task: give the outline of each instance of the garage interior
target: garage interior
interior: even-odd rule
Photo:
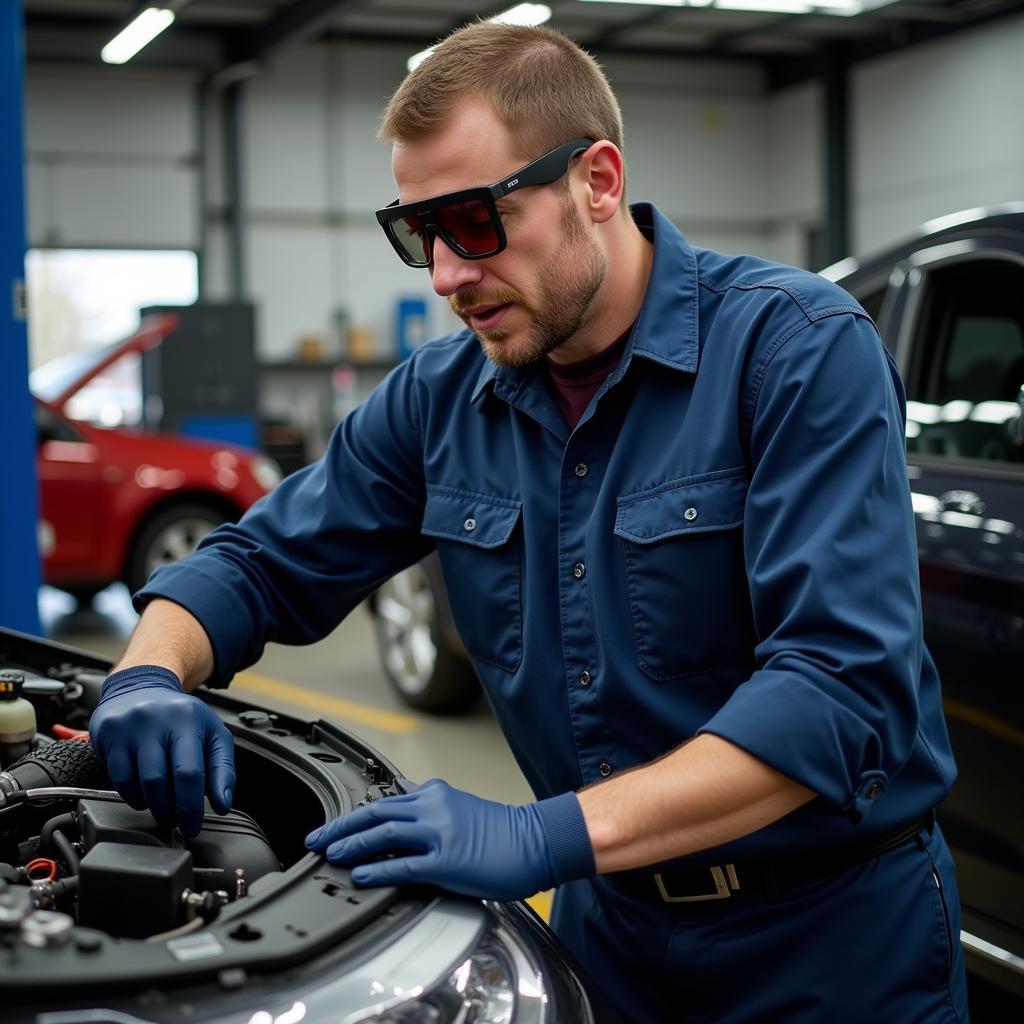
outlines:
[[[176,355],[170,343],[137,352],[125,395],[77,397],[79,415],[101,426],[149,428],[252,445],[289,473],[319,457],[334,426],[416,345],[460,325],[424,275],[398,266],[372,214],[393,198],[389,148],[375,139],[377,118],[412,57],[467,20],[500,16],[507,7],[441,0],[188,0],[150,5],[128,0],[15,0],[0,29],[3,62],[23,44],[24,71],[0,103],[7,155],[0,180],[23,178],[27,291],[0,325],[0,400],[10,432],[8,495],[34,493],[36,447],[24,422],[24,375],[59,357],[94,351],[137,333],[141,310],[173,313],[198,302],[208,317]],[[623,107],[631,197],[655,202],[695,245],[761,256],[814,270],[877,252],[958,211],[995,207],[1024,199],[1024,134],[1019,130],[1024,86],[1024,0],[697,0],[655,3],[550,0],[549,23],[598,57]],[[418,782],[437,776],[492,800],[524,804],[532,796],[482,697],[456,714],[429,713],[404,701],[384,673],[371,611],[360,606],[325,640],[302,649],[275,645],[231,687],[257,704],[306,718],[331,718],[358,733]],[[46,585],[35,551],[37,506],[17,500],[7,506],[0,557],[12,570],[0,602],[0,624],[117,658],[136,620],[124,582],[75,586]],[[173,24],[123,64],[105,63],[102,49],[148,5],[173,13]],[[226,346],[200,400],[189,381],[211,330]],[[8,145],[22,123],[24,145]]]

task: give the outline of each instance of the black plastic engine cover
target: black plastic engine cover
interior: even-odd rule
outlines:
[[[84,848],[87,852],[100,843],[115,843],[172,848],[181,846],[180,836],[176,837],[173,829],[160,827],[148,811],[136,811],[124,803],[98,800],[79,800],[77,810]]]
[[[189,851],[105,842],[96,844],[81,860],[79,872],[79,924],[105,931],[114,936],[142,938],[173,929],[185,921],[186,911],[180,896],[192,883],[192,856]]]
[[[200,833],[193,839],[186,838],[177,830],[160,826],[148,811],[135,811],[124,803],[86,799],[79,801],[77,809],[84,847],[87,852],[98,844],[111,843],[172,849],[186,849],[191,852],[195,867],[202,870],[186,884],[199,891],[208,888],[230,889],[233,885],[236,870],[241,869],[246,882],[251,882],[266,874],[280,870],[280,865],[260,828],[248,814],[234,810],[223,816],[207,812]]]
[[[211,813],[205,815],[202,829],[194,839],[184,839],[185,846],[191,851],[196,867],[223,870],[225,877],[218,887],[228,888],[236,870],[241,869],[246,882],[251,882],[269,873],[281,870],[281,866],[258,824],[246,813],[234,810],[223,816]]]

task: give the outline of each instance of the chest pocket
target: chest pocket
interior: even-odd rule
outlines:
[[[521,515],[521,502],[437,485],[428,485],[422,532],[434,538],[441,563],[454,623],[467,650],[472,657],[510,672],[518,668],[523,654],[521,590],[521,532],[515,529]]]
[[[755,638],[744,562],[742,525],[747,484],[746,470],[742,467],[669,482],[656,488],[618,498],[615,531],[623,546],[638,665],[649,678],[660,681],[752,662]]]

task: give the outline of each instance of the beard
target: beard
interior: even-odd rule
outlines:
[[[567,198],[562,207],[561,224],[563,242],[538,277],[540,292],[535,305],[529,305],[520,293],[510,289],[492,293],[474,292],[449,297],[449,304],[453,312],[473,329],[487,358],[499,366],[520,367],[540,361],[574,335],[584,323],[594,298],[605,278],[607,265],[604,255],[587,234],[575,208]],[[492,306],[511,304],[520,306],[530,317],[528,337],[517,346],[505,344],[512,331],[502,323],[488,331],[475,330],[461,310],[484,304]]]

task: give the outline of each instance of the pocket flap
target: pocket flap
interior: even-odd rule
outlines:
[[[482,548],[496,548],[508,542],[520,514],[521,501],[483,495],[474,492],[428,484],[422,531],[426,535],[462,542]]]
[[[669,537],[728,529],[742,524],[748,482],[745,467],[672,481],[650,490],[617,499],[617,513],[614,531],[616,535],[635,543],[644,544],[652,543]]]

